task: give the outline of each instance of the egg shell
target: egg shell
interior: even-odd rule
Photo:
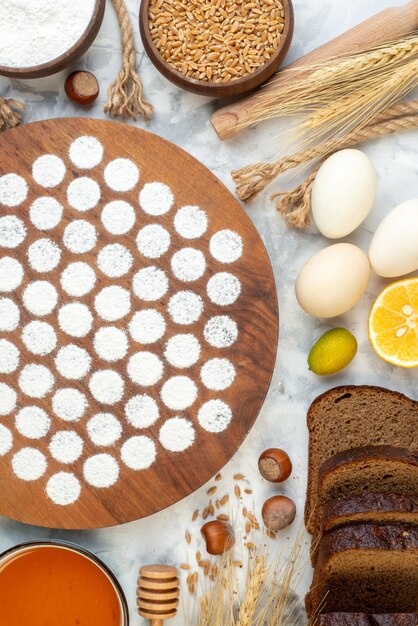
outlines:
[[[372,268],[375,273],[383,277],[399,277],[414,271],[418,269],[418,198],[401,204],[394,208],[379,225],[373,237],[369,250],[369,257]]]
[[[361,249],[354,245],[346,243],[338,243],[330,246],[317,252],[300,270],[296,283],[296,296],[299,303],[305,311],[316,317],[323,318],[331,318],[342,314],[352,308],[360,299],[366,289],[370,275],[370,265],[367,256]]]
[[[372,208],[376,198],[377,180],[375,168],[367,155],[359,150],[351,149],[345,149],[337,152],[328,158],[319,169],[313,185],[311,198],[312,214],[316,225],[321,234],[331,239],[338,239],[346,236],[355,230],[364,220]]]

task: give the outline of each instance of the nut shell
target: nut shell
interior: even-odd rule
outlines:
[[[68,76],[65,82],[65,91],[69,99],[81,105],[88,105],[93,103],[97,98],[99,94],[99,85],[95,76],[90,72],[82,70],[84,71],[74,71]]]
[[[203,525],[201,529],[201,533],[206,543],[206,549],[209,554],[214,555],[219,555],[223,554],[232,548],[235,543],[235,537],[233,529],[230,524],[224,521],[214,520]]]
[[[288,455],[284,450],[277,448],[271,448],[264,451],[259,458],[258,465],[260,473],[266,480],[276,483],[280,483],[288,479],[292,471],[292,464]]]
[[[275,532],[276,531],[282,530],[290,525],[294,520],[296,513],[296,507],[294,502],[286,496],[278,495],[279,496],[274,496],[266,500],[262,508],[262,516],[264,524],[268,530]]]

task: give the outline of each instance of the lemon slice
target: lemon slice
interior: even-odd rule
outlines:
[[[380,357],[390,363],[406,368],[418,367],[418,277],[393,283],[383,290],[376,300],[371,310],[369,321],[369,335],[373,348]]]

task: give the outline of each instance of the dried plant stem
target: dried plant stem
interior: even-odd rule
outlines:
[[[7,130],[7,129],[15,127],[21,123],[22,119],[23,110],[25,109],[25,104],[20,101],[12,99],[6,99],[0,96],[0,132]]]
[[[296,228],[307,228],[310,224],[311,198],[312,186],[318,171],[322,162],[321,162],[301,185],[288,192],[284,193],[279,192],[271,196],[272,201],[279,198],[276,203],[276,208],[286,219],[290,225]],[[418,128],[418,114],[397,118],[380,123],[365,129],[368,135],[367,139],[373,138],[397,132],[401,130],[408,130],[414,128]],[[349,145],[356,145],[352,143]]]
[[[256,556],[254,565],[249,565],[245,598],[240,606],[238,619],[236,622],[236,626],[252,626],[255,615],[262,595],[267,571],[266,560],[263,555]]]
[[[129,13],[124,0],[112,0],[115,9],[118,17],[121,32],[122,44],[122,66],[116,79],[110,86],[108,92],[108,99],[103,111],[114,117],[136,119],[137,115],[142,115],[147,121],[153,113],[153,107],[143,99],[143,87],[136,69],[136,54],[133,29]]]
[[[331,139],[312,148],[281,159],[272,163],[261,163],[253,164],[232,172],[232,177],[236,185],[237,194],[243,202],[248,202],[264,189],[270,182],[278,176],[309,161],[325,157],[337,150],[343,149],[363,142],[374,137],[390,134],[399,130],[416,127],[411,119],[418,114],[418,101],[413,101],[395,104],[387,108],[375,117],[371,125],[336,139]],[[402,118],[407,119],[406,124],[402,122]]]

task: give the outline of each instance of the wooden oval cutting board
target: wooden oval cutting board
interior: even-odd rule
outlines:
[[[148,132],[111,122],[81,119],[46,120],[4,133],[0,147],[0,457],[0,514],[23,522],[58,528],[92,528],[109,526],[138,519],[164,509],[199,488],[230,460],[254,423],[265,398],[274,368],[278,336],[278,307],[273,274],[266,250],[253,224],[231,194],[204,166],[178,147]]]

